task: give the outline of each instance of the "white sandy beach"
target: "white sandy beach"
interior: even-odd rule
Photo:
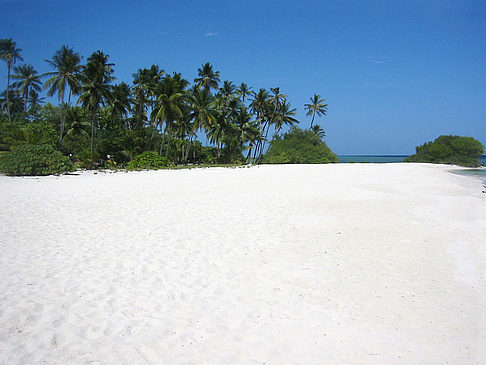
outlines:
[[[401,164],[355,164],[270,166],[120,173],[83,173],[78,176],[31,178],[0,177],[0,364],[401,364],[486,364],[486,195],[479,179],[451,174],[451,165]]]

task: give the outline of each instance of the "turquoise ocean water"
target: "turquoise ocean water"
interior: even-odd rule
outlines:
[[[366,163],[364,162],[371,163],[391,163],[402,162],[408,155],[338,155],[338,163]]]
[[[408,156],[404,155],[338,155],[338,163],[393,163],[402,162]],[[469,169],[453,171],[451,172],[463,175],[472,176],[479,178],[486,184],[486,168],[480,169]],[[480,158],[483,166],[486,166],[486,154]]]
[[[338,155],[338,162],[341,163],[366,163],[364,162],[371,163],[391,163],[402,162],[408,155]],[[482,165],[486,166],[486,154],[481,157]]]

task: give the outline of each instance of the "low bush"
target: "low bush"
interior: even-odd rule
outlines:
[[[469,167],[477,167],[481,165],[479,157],[484,153],[484,147],[479,141],[471,137],[467,137],[447,135],[442,135],[432,142],[428,142],[420,146],[416,146],[416,154],[407,157],[404,161],[407,162],[424,162],[444,164],[452,164]]]
[[[0,172],[13,176],[43,176],[64,173],[75,170],[74,166],[71,160],[60,152],[56,150],[50,145],[20,145],[10,152],[0,154]]]
[[[170,165],[170,161],[167,158],[159,156],[156,152],[150,151],[141,154],[135,157],[135,159],[128,163],[126,169],[129,170],[154,169],[159,169],[168,167]]]
[[[79,153],[75,155],[76,161],[76,167],[91,170],[96,168],[100,166],[99,165],[98,163],[99,157],[98,153],[95,152],[91,153],[89,149],[85,148],[81,149]]]
[[[295,127],[281,137],[278,136],[272,140],[269,149],[262,159],[262,163],[275,164],[319,164],[337,162],[337,157],[326,144],[319,135],[310,130],[305,130]]]

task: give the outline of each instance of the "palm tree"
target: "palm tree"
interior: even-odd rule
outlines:
[[[110,101],[111,115],[112,119],[118,120],[118,125],[120,126],[123,120],[131,110],[131,105],[133,101],[131,94],[131,90],[130,86],[123,82],[113,86]]]
[[[251,155],[252,149],[256,142],[259,135],[259,131],[255,123],[255,121],[251,121],[253,114],[252,115],[244,105],[239,110],[236,116],[235,120],[237,128],[238,135],[237,137],[240,150],[244,150],[244,144],[247,143],[249,144],[247,148],[249,150],[247,160],[248,162]]]
[[[218,84],[220,80],[219,75],[220,75],[219,71],[213,71],[212,65],[208,62],[202,66],[203,67],[198,69],[198,73],[199,77],[194,79],[194,81],[198,87],[203,87],[206,91],[210,91],[212,89],[218,89]]]
[[[255,162],[258,154],[262,150],[263,140],[263,134],[269,119],[271,105],[269,100],[270,98],[268,92],[264,89],[260,89],[259,92],[254,94],[252,101],[250,105],[251,110],[256,114],[258,125],[259,132],[259,136],[255,146],[253,158]]]
[[[312,127],[309,129],[313,132],[319,137],[322,139],[326,134],[325,132],[320,125],[317,124]]]
[[[39,97],[39,93],[32,89],[29,92],[29,99],[30,107],[30,111],[36,111],[41,107],[39,106],[45,102],[45,98],[43,97]]]
[[[253,92],[251,87],[250,87],[246,84],[242,82],[238,88],[237,89],[237,94],[241,99],[244,104],[245,101],[247,96],[249,96],[253,95]]]
[[[44,88],[48,89],[48,96],[52,96],[57,93],[61,105],[60,112],[60,125],[59,142],[62,143],[65,121],[65,105],[64,100],[66,89],[69,88],[68,99],[68,106],[70,103],[71,96],[78,93],[80,85],[80,74],[82,67],[80,64],[81,59],[80,55],[71,48],[65,45],[63,45],[54,55],[51,60],[45,60],[49,65],[53,67],[56,71],[49,72],[44,75],[51,77],[44,83]]]
[[[7,102],[7,95],[6,91],[2,92],[0,95],[0,110],[7,112],[9,106],[10,108],[10,112],[14,115],[22,112],[23,110],[23,102],[22,98],[18,95],[18,92],[15,92],[17,90],[13,90],[10,94],[9,102]]]
[[[225,137],[225,131],[227,127],[226,120],[223,118],[218,118],[206,131],[206,135],[210,143],[215,144],[216,144],[218,153],[218,157],[220,157],[221,153],[221,151],[222,143]]]
[[[236,88],[234,84],[230,81],[224,81],[223,86],[219,90],[220,93],[225,100],[228,101],[234,98],[235,96]]]
[[[274,107],[274,113],[286,100],[287,96],[284,94],[280,93],[280,88],[278,87],[274,88],[270,88],[270,89],[273,94],[273,95],[270,96],[270,101]]]
[[[42,84],[40,80],[41,75],[37,75],[37,71],[29,64],[23,64],[25,65],[15,67],[14,70],[16,74],[12,75],[12,79],[20,80],[12,84],[12,86],[19,89],[20,93],[23,97],[24,103],[24,111],[27,111],[27,106],[29,91],[33,90],[39,93]]]
[[[327,107],[328,105],[324,103],[325,99],[321,99],[321,95],[315,94],[310,98],[311,102],[310,104],[305,104],[304,107],[307,111],[307,115],[312,117],[310,128],[312,129],[314,120],[316,113],[319,117],[327,114]]]
[[[155,120],[159,122],[160,128],[165,121],[165,131],[170,136],[172,126],[175,121],[182,118],[183,114],[181,110],[182,93],[166,94],[165,93],[158,96],[157,102]],[[164,142],[164,139],[162,140],[159,155],[161,155]],[[168,157],[168,153],[169,143],[167,143],[166,150],[166,158]],[[164,133],[162,137],[164,138]]]
[[[153,131],[150,140],[151,142],[154,137],[158,128],[162,130],[162,126],[165,121],[165,127],[164,131],[170,133],[173,122],[180,119],[182,115],[183,97],[186,88],[189,84],[188,80],[183,79],[181,74],[175,72],[171,75],[165,75],[155,86],[154,94],[157,98],[154,108],[151,113],[151,120]],[[159,112],[161,112],[161,106],[164,111],[166,107],[170,119],[160,118]],[[175,111],[175,115],[171,113],[171,103],[175,107],[177,107],[181,113]],[[162,133],[162,141],[160,151],[159,153],[161,154],[166,133]],[[169,144],[167,144],[167,156]],[[178,95],[171,99],[174,94]],[[171,116],[175,116],[173,120]]]
[[[300,122],[294,117],[296,114],[296,108],[292,109],[290,109],[290,104],[285,101],[280,105],[280,106],[276,113],[274,122],[275,124],[275,132],[277,135],[284,124],[291,126]]]
[[[179,119],[175,125],[175,136],[180,140],[181,150],[181,160],[186,161],[188,157],[191,144],[191,141],[193,136],[194,124],[191,120],[189,114],[186,110],[183,111],[183,116]],[[186,141],[186,137],[190,137],[187,139]],[[184,109],[188,108],[183,108]]]
[[[214,124],[216,119],[216,111],[214,97],[212,97],[210,93],[204,89],[199,89],[195,87],[187,92],[186,97],[188,101],[191,112],[190,113],[190,118],[194,121],[194,125],[195,131],[201,128],[207,128]]]
[[[86,65],[83,69],[81,76],[82,85],[81,88],[81,94],[78,101],[84,107],[91,111],[92,118],[92,122],[90,148],[90,152],[93,153],[93,145],[96,121],[97,113],[100,104],[104,104],[110,97],[111,86],[110,83],[114,80],[112,67],[114,64],[108,62],[109,56],[98,50],[89,57]]]
[[[6,96],[7,112],[9,120],[11,122],[10,103],[10,97],[9,93],[10,85],[10,75],[14,64],[18,61],[24,61],[20,54],[22,49],[16,47],[16,42],[11,39],[0,39],[0,59],[6,61],[8,66],[7,83]]]
[[[142,127],[147,115],[147,109],[150,108],[149,116],[152,111],[153,111],[157,97],[156,92],[157,86],[161,81],[165,71],[160,69],[158,65],[152,65],[150,69],[139,69],[138,72],[132,75],[134,77],[133,84],[134,84],[133,91],[135,97],[134,110],[137,122],[136,124],[136,128]]]
[[[86,116],[84,114],[84,110],[79,107],[73,107],[67,111],[66,115],[68,122],[67,131],[63,139],[64,140],[71,138],[82,137],[89,138],[89,133],[86,131],[89,131],[90,125],[89,121],[86,120]]]

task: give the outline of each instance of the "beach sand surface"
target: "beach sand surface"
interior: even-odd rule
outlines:
[[[0,364],[402,364],[486,364],[486,195],[479,179],[451,174],[451,165],[399,164],[376,164],[295,165],[105,173],[84,172],[77,176],[18,178],[0,176]]]

